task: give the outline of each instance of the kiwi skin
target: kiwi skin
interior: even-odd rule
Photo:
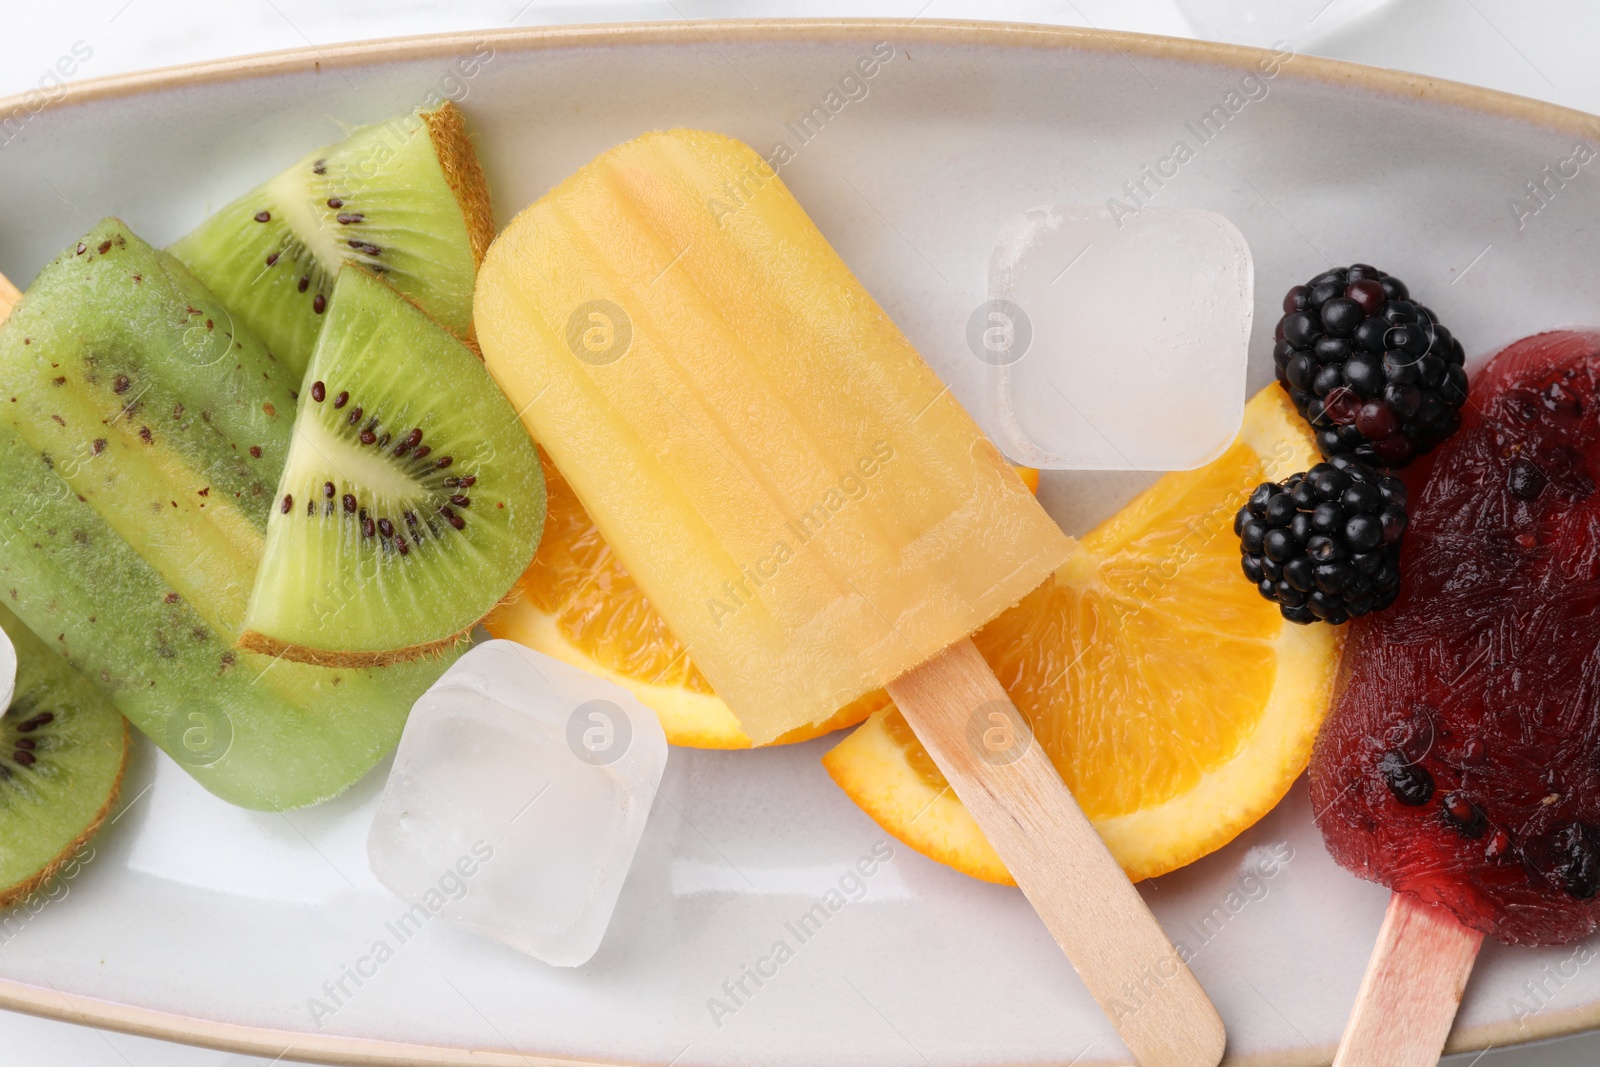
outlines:
[[[438,151],[439,162],[446,181],[455,197],[465,220],[475,267],[480,266],[496,233],[489,194],[483,171],[471,141],[462,112],[448,100],[444,105],[433,111],[420,114]],[[473,339],[470,321],[466,340],[470,345]]]
[[[235,646],[245,651],[324,668],[357,669],[372,667],[385,667],[421,660],[440,658],[471,644],[471,629],[435,640],[419,643],[405,648],[375,652],[319,649],[283,640],[255,631],[245,631]]]
[[[97,781],[79,780],[73,786],[95,786],[103,795],[100,803],[77,832],[59,843],[59,851],[41,867],[9,885],[0,885],[0,909],[21,901],[46,884],[71,861],[82,845],[97,833],[116,804],[131,750],[131,737],[128,724],[104,695],[51,651],[6,609],[0,606],[0,625],[15,644],[18,656],[17,691],[11,709],[0,715],[0,721],[17,713],[19,703],[37,697],[57,712],[70,707],[73,713],[117,720],[112,731],[121,754],[110,777]],[[10,777],[0,783],[0,791],[9,788],[6,781],[31,771],[8,769]],[[0,805],[0,821],[19,813],[14,808]]]

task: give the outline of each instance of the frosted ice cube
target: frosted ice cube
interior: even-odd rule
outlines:
[[[656,716],[624,689],[513,642],[491,640],[470,650],[417,702],[409,718],[368,839],[369,862],[375,877],[398,896],[463,928],[485,933],[552,965],[577,966],[591,958],[600,944],[643,831],[667,758],[667,743]]]
[[[15,693],[15,683],[18,665],[18,660],[14,646],[9,636],[4,630],[0,628],[0,715],[8,708]]]
[[[973,352],[988,365],[984,420],[997,445],[1015,462],[1049,469],[1190,470],[1218,456],[1240,428],[1253,304],[1253,266],[1246,240],[1228,220],[1204,210],[1147,208],[1113,219],[1104,207],[1054,205],[1031,210],[1012,219],[997,240],[989,265],[989,302],[974,312],[967,331]]]

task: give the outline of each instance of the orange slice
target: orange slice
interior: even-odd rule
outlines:
[[[714,749],[748,748],[751,744],[731,710],[716,694],[604,540],[566,482],[541,450],[547,493],[547,516],[543,536],[532,564],[510,596],[483,624],[493,636],[513,640],[623,686],[658,714],[669,744]],[[886,694],[879,690],[848,705],[825,722],[781,736],[775,744],[798,742],[859,723],[889,702]]]
[[[1333,626],[1288,624],[1242,575],[1232,517],[1256,485],[1308,468],[1317,461],[1313,437],[1276,384],[1250,400],[1239,438],[1221,457],[1197,471],[1169,473],[1081,541],[1075,553],[1048,582],[973,637],[1075,796],[1132,879],[1148,878],[1174,869],[1220,848],[1272,808],[1304,769],[1330,697],[1343,634]],[[827,770],[846,793],[889,832],[920,852],[978,878],[1010,884],[1009,874],[895,708],[882,709],[823,758]]]

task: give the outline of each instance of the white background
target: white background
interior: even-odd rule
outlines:
[[[1260,44],[1287,38],[1296,50],[1464,81],[1600,113],[1600,66],[1592,47],[1600,38],[1600,5],[1590,0],[1192,0],[839,0],[831,3],[765,2],[547,2],[543,0],[231,0],[82,0],[66,3],[8,0],[0,42],[0,97],[30,88],[80,40],[94,52],[77,77],[90,77],[257,52],[391,36],[500,27],[612,21],[798,16],[881,16],[988,19],[1079,25]],[[7,1064],[110,1067],[259,1067],[275,1061],[196,1049],[0,1012],[0,1058]],[[1528,1048],[1451,1058],[1450,1067],[1587,1067],[1600,1062],[1600,1034]]]

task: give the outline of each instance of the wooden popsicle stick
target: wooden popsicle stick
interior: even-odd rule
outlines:
[[[1002,860],[1142,1067],[1215,1067],[1225,1046],[1224,1028],[1216,1010],[1080,808],[971,640],[964,638],[888,685],[894,702]],[[1013,722],[1022,728],[1020,737],[1007,736]]]
[[[1393,894],[1334,1061],[1334,1067],[1436,1067],[1484,936],[1458,922],[1447,910],[1399,892]]]
[[[21,299],[21,292],[4,275],[0,273],[0,323],[4,322],[15,305]]]

